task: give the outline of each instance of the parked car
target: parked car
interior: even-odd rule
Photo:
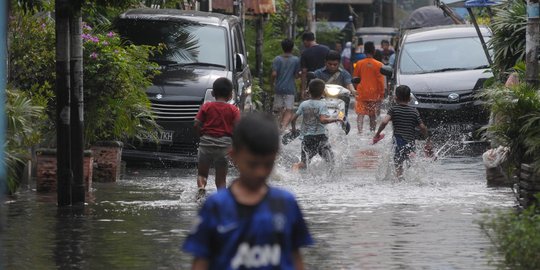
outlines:
[[[493,76],[489,69],[488,60],[474,27],[469,25],[453,25],[428,28],[423,28],[406,32],[403,37],[395,66],[395,72],[393,85],[406,85],[410,87],[412,92],[411,106],[416,107],[429,128],[440,136],[469,134],[474,135],[477,130],[488,123],[489,112],[481,100],[476,97],[478,90],[482,88],[485,80]],[[489,41],[490,33],[488,28],[482,26],[481,31],[485,39]]]
[[[127,160],[196,162],[198,139],[193,129],[194,119],[202,104],[213,100],[211,93],[212,83],[219,77],[228,77],[234,83],[234,93],[230,103],[235,104],[242,110],[252,110],[251,93],[252,79],[246,57],[246,47],[239,19],[233,16],[205,12],[159,9],[133,9],[122,14],[116,23],[119,32],[127,41],[135,44],[156,45],[163,44],[163,51],[154,55],[151,60],[161,65],[161,74],[154,78],[153,85],[146,90],[158,123],[164,129],[158,134],[159,142],[155,142],[150,139],[142,142],[134,142],[123,151],[123,158]]]

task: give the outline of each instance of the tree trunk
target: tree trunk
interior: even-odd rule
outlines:
[[[70,50],[71,56],[70,60],[71,76],[71,120],[71,160],[73,172],[73,181],[71,189],[72,197],[72,205],[84,206],[85,198],[85,190],[83,166],[84,158],[84,137],[83,132],[84,124],[83,83],[83,54],[82,39],[81,35],[82,29],[81,4],[80,0],[72,0],[72,4],[70,18],[70,39],[71,43]]]
[[[528,84],[535,86],[539,86],[539,78],[538,55],[539,49],[540,27],[539,0],[528,0],[528,19],[526,33],[526,80]]]
[[[56,0],[55,4],[56,16],[56,88],[56,100],[57,104],[56,113],[57,145],[57,196],[58,206],[66,206],[71,204],[71,192],[70,188],[72,179],[71,163],[70,158],[70,69],[69,60],[70,54],[69,49],[70,45],[69,32],[69,0]]]

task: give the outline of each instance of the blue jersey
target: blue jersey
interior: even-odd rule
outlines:
[[[208,198],[200,212],[195,226],[183,245],[183,250],[199,258],[204,258],[209,261],[210,269],[294,269],[292,254],[294,250],[313,243],[299,207],[293,195],[286,191],[270,187],[266,196],[260,203],[254,206],[244,206],[237,203],[233,195],[229,189],[223,189]]]

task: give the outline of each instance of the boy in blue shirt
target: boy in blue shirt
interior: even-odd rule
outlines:
[[[296,86],[295,79],[299,77],[300,67],[300,61],[298,57],[291,54],[294,48],[294,43],[289,39],[284,39],[281,44],[284,53],[276,57],[273,61],[272,65],[271,84],[274,88],[274,92],[275,92],[273,109],[276,116],[278,116],[278,122],[280,125],[280,131],[286,130],[292,117],[296,91]]]
[[[301,132],[303,136],[301,155],[301,162],[294,165],[294,168],[298,169],[302,169],[306,168],[312,158],[318,154],[327,162],[333,165],[334,159],[334,155],[331,149],[326,132],[325,124],[337,122],[342,122],[343,120],[338,118],[334,119],[328,117],[328,110],[326,104],[321,99],[325,90],[325,82],[320,79],[314,79],[309,84],[308,90],[310,94],[311,98],[301,103],[296,113],[291,122],[292,130],[293,133],[297,132],[296,127],[296,122],[299,117],[303,116]]]
[[[183,250],[194,255],[193,269],[304,269],[303,261],[299,248],[313,243],[299,207],[293,195],[288,192],[267,185],[267,180],[272,171],[279,148],[279,130],[274,120],[270,117],[259,114],[249,114],[242,118],[233,132],[233,145],[231,156],[239,171],[239,178],[233,182],[228,189],[222,189],[208,198],[198,215],[195,226],[183,245]]]

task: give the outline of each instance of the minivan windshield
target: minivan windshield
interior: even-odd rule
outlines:
[[[135,19],[122,19],[117,22],[118,29],[122,37],[138,45],[148,45],[157,46],[161,44],[165,46],[161,52],[155,54],[151,59],[161,65],[182,65],[227,67],[227,44],[226,29],[222,27],[201,24],[189,21],[174,21]]]
[[[401,54],[401,59],[399,69],[402,74],[422,74],[451,71],[466,70],[483,69],[488,68],[488,61],[481,45],[479,38],[475,37],[469,37],[465,38],[458,38],[434,40],[408,43],[404,44]]]

